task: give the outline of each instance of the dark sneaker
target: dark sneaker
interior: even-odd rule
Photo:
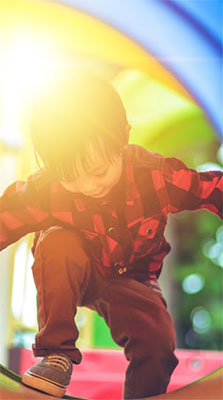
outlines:
[[[43,358],[40,362],[36,364],[27,371],[22,378],[22,382],[27,385],[31,387],[42,391],[51,395],[59,397],[63,397],[65,393],[67,384],[69,384],[72,372],[72,362],[68,357],[63,354],[57,354],[52,353]]]

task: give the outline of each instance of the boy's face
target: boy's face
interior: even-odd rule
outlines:
[[[103,150],[103,144],[101,141],[100,146],[102,152],[98,153],[95,148],[94,144],[88,142],[86,147],[88,164],[92,166],[87,172],[82,165],[80,160],[76,160],[76,168],[78,172],[78,177],[72,181],[68,181],[60,180],[60,183],[69,191],[75,193],[80,193],[86,196],[94,198],[102,198],[106,196],[113,188],[119,181],[121,177],[123,165],[123,158],[121,155],[117,155],[113,163],[109,163],[106,158],[101,155],[105,154]],[[124,148],[125,150],[127,148],[131,126],[127,123],[126,130],[126,144]]]
[[[120,179],[122,172],[123,160],[121,156],[120,156],[115,160],[114,164],[106,163],[103,159],[99,159],[95,160],[94,167],[87,172],[82,171],[77,178],[70,182],[60,181],[61,183],[68,191],[76,193],[80,193],[86,196],[94,198],[101,198],[105,197],[118,182]]]

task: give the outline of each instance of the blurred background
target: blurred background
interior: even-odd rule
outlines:
[[[71,71],[77,63],[83,63],[98,71],[112,82],[122,97],[132,129],[130,142],[145,146],[149,150],[180,158],[189,166],[198,170],[223,169],[222,122],[222,1],[146,0],[69,0],[54,1],[34,0],[0,0],[0,168],[1,174],[0,193],[14,180],[24,180],[38,168],[35,162],[29,129],[29,104],[35,92],[46,86],[51,76],[62,76]],[[222,303],[223,229],[219,219],[207,211],[171,215],[166,235],[173,251],[166,259],[160,281],[177,331],[177,345],[179,349],[200,350],[219,352],[223,350],[222,331],[223,322]],[[29,235],[0,253],[0,301],[1,305],[0,324],[0,361],[10,366],[11,349],[30,349],[37,329],[36,312],[36,294],[31,271],[33,259],[30,250],[34,235]],[[118,349],[112,340],[107,327],[101,317],[86,309],[78,309],[77,322],[80,332],[78,344],[82,349]]]

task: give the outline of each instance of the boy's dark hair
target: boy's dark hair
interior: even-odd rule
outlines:
[[[68,181],[74,179],[78,176],[77,160],[86,171],[92,168],[91,161],[87,155],[87,145],[93,147],[98,155],[103,157],[104,160],[112,163],[116,159],[117,155],[122,153],[127,141],[126,129],[127,125],[127,119],[125,109],[117,92],[109,82],[91,73],[77,71],[71,79],[58,80],[51,82],[46,90],[39,95],[34,104],[32,112],[31,123],[31,134],[34,145],[36,155],[40,157],[47,169],[48,169],[59,178]]]

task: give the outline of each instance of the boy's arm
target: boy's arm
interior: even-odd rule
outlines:
[[[0,250],[2,250],[23,236],[29,233],[38,231],[47,227],[53,224],[53,220],[50,216],[49,210],[47,204],[47,191],[38,188],[31,177],[29,181],[23,182],[18,181],[8,187],[0,198]]]
[[[163,171],[163,175],[160,179],[164,179],[165,190],[167,197],[166,201],[168,205],[167,208],[167,212],[175,213],[186,210],[196,210],[204,208],[216,214],[222,219],[223,193],[223,175],[221,171],[198,172],[192,169],[190,169],[181,161],[175,158],[167,158],[164,160]]]

